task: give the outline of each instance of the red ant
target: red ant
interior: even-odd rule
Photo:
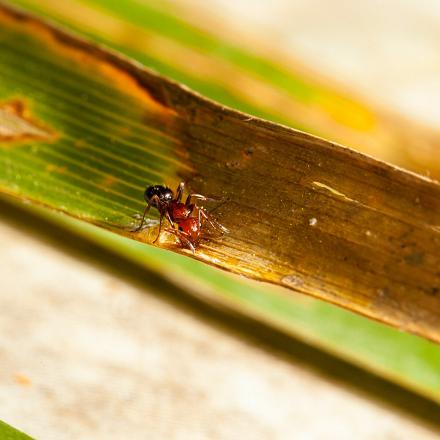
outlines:
[[[155,207],[159,212],[160,216],[159,229],[158,234],[153,243],[155,243],[160,235],[162,227],[162,221],[165,216],[172,228],[166,228],[165,230],[177,236],[183,246],[189,249],[194,253],[202,237],[202,230],[203,222],[206,221],[210,224],[212,228],[222,233],[227,232],[227,229],[211,218],[203,207],[196,206],[192,201],[193,199],[204,200],[208,200],[205,196],[198,194],[190,193],[187,197],[185,203],[181,202],[185,183],[181,182],[178,186],[175,194],[170,188],[160,185],[155,185],[147,187],[144,194],[144,198],[147,203],[140,225],[135,231],[136,232],[142,229],[145,217],[151,207]],[[197,215],[192,215],[196,209]],[[176,229],[174,224],[177,224],[178,228]]]

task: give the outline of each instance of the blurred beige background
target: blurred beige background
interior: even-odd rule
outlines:
[[[436,0],[372,0],[364,1],[340,0],[212,0],[208,2],[201,0],[168,0],[172,4],[196,7],[211,20],[220,24],[225,23],[232,27],[237,27],[243,36],[243,41],[248,44],[268,41],[281,51],[326,76],[333,79],[372,100],[395,111],[438,129],[440,124],[440,3]],[[201,20],[200,24],[213,29],[211,25]]]
[[[0,309],[8,312],[0,314],[0,418],[40,439],[55,440],[101,439],[164,440],[222,439],[226,440],[307,439],[369,440],[374,439],[413,439],[433,440],[439,437],[434,432],[406,414],[375,401],[312,369],[299,357],[288,360],[277,357],[254,344],[239,338],[160,298],[160,289],[134,285],[85,261],[70,255],[4,222],[0,227],[2,250],[0,254],[0,274],[4,288],[0,296]]]
[[[135,285],[83,259],[87,253],[71,255],[25,229],[14,227],[14,221],[0,223],[0,276],[2,280],[0,309],[0,418],[40,439],[301,439],[433,439],[439,436],[420,420],[319,372],[302,362],[301,355],[287,359],[276,357],[259,346],[214,326],[208,321],[158,297],[155,286]],[[174,0],[175,4],[196,5],[212,20],[219,20],[239,29],[249,42],[268,35],[281,50],[375,100],[400,112],[436,126],[440,117],[440,4],[436,1],[396,0],[359,2],[336,0],[329,1],[245,0]]]

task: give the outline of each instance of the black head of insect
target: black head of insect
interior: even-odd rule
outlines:
[[[149,187],[145,190],[144,197],[145,201],[158,209],[160,204],[162,206],[167,205],[174,199],[174,195],[173,191],[169,188],[161,185],[154,185]]]

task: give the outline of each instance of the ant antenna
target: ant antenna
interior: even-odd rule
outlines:
[[[145,217],[147,213],[148,213],[151,206],[151,203],[148,203],[144,211],[142,219],[139,227],[134,230],[134,232],[137,232],[141,230],[144,223]]]

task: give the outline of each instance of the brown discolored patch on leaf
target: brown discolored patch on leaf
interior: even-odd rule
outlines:
[[[47,48],[56,52],[62,57],[66,57],[76,64],[81,65],[83,70],[87,70],[101,78],[106,78],[113,87],[118,89],[127,95],[143,103],[147,112],[154,114],[162,115],[165,117],[171,117],[176,114],[173,109],[168,106],[162,104],[156,97],[151,95],[140,83],[138,79],[108,60],[107,54],[91,47],[85,42],[78,40],[73,44],[70,36],[54,28],[47,27],[42,22],[19,11],[0,5],[0,22],[2,25],[15,27],[18,21],[22,30],[46,43]]]
[[[253,156],[254,152],[254,147],[252,146],[248,146],[244,148],[243,148],[236,157],[231,160],[226,161],[226,167],[233,170],[241,170],[247,167],[249,164]]]
[[[0,142],[3,147],[15,143],[23,142],[31,140],[52,141],[58,137],[55,131],[46,126],[41,122],[32,117],[30,112],[26,105],[25,101],[19,99],[15,99],[4,103],[0,103]]]

